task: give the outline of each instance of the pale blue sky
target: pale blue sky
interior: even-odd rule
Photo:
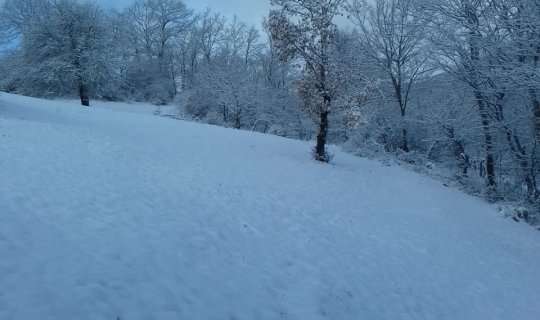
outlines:
[[[194,9],[198,12],[204,11],[208,7],[212,9],[212,11],[218,12],[228,17],[232,17],[233,15],[237,15],[241,21],[259,26],[262,20],[263,16],[267,16],[270,8],[269,0],[184,0],[184,3],[190,8]],[[108,0],[97,0],[95,1],[104,7],[110,7],[121,8],[128,5],[134,1],[132,0],[116,0],[112,1]]]

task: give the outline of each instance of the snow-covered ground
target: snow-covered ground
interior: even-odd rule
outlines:
[[[76,102],[46,101],[6,94],[0,94],[0,320],[150,320],[219,319],[252,320],[271,319],[310,320],[325,319],[540,320],[540,233],[527,225],[503,218],[488,204],[399,167],[390,167],[335,151],[334,165],[324,165],[310,160],[310,143],[180,121],[153,115],[154,106],[98,103],[92,108],[79,107]]]

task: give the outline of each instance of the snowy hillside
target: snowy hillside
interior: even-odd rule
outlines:
[[[540,319],[540,233],[527,225],[502,218],[492,206],[416,174],[338,152],[332,165],[323,165],[310,159],[310,143],[157,117],[152,106],[98,103],[92,108],[81,108],[77,103],[46,101],[6,94],[0,94],[0,320],[152,320],[207,319],[240,320],[283,319],[289,320],[346,319],[531,320]]]

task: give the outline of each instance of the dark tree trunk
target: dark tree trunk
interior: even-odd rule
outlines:
[[[240,114],[237,113],[235,116],[235,123],[234,128],[239,130],[239,128],[240,130],[242,126],[241,123],[241,118]]]
[[[526,151],[521,142],[518,135],[509,128],[503,123],[503,129],[510,149],[515,156],[522,172],[523,181],[527,188],[527,196],[531,199],[535,198],[538,192],[536,185],[536,180],[534,174],[535,169],[530,166]]]
[[[88,90],[84,80],[83,74],[83,69],[78,55],[74,53],[77,52],[77,46],[75,38],[70,30],[69,35],[71,42],[71,48],[73,55],[73,60],[72,62],[74,66],[77,73],[76,80],[77,78],[78,91],[82,106],[89,106],[89,101]]]
[[[410,150],[408,144],[408,133],[406,128],[403,128],[402,131],[402,150],[405,152],[409,152]]]
[[[535,134],[537,141],[540,141],[540,100],[537,94],[536,87],[529,87],[529,96],[530,96],[533,109],[534,117],[534,122]],[[534,69],[532,70],[537,70],[540,59],[540,45],[537,45],[536,53],[533,59],[533,65]]]
[[[468,173],[468,169],[470,165],[470,158],[466,151],[462,141],[455,136],[455,131],[453,127],[446,127],[446,132],[450,140],[450,146],[454,153],[458,162],[458,166],[461,172],[461,177],[467,177]]]
[[[402,134],[402,142],[401,147],[403,151],[408,153],[410,151],[408,143],[408,134],[405,122],[406,111],[406,107],[404,103],[401,100],[401,95],[399,95],[400,112],[401,116]]]
[[[493,139],[490,132],[489,127],[489,122],[484,120],[483,119],[482,124],[484,131],[486,155],[486,173],[488,186],[492,188],[496,186],[495,173],[495,158],[493,154]]]
[[[491,132],[491,127],[488,113],[487,108],[483,94],[477,89],[474,89],[474,93],[477,103],[482,122],[482,128],[484,132],[484,145],[486,153],[486,169],[487,183],[489,188],[494,188],[496,184],[495,175],[495,158],[493,154],[493,138]]]
[[[533,112],[534,118],[534,122],[535,136],[536,140],[540,142],[540,101],[534,88],[530,88],[529,90],[529,94],[531,101]]]
[[[400,83],[396,80],[393,80],[396,97],[399,105],[401,118],[402,134],[401,148],[403,151],[408,153],[410,151],[408,141],[408,135],[407,128],[405,122],[407,103],[407,102],[408,101],[404,100],[401,90],[402,92],[402,87]]]
[[[408,144],[408,134],[405,122],[406,111],[406,107],[405,103],[403,103],[401,95],[401,89],[400,89],[399,93],[400,92],[398,96],[399,101],[401,118],[402,132],[402,145],[401,147],[403,151],[408,153],[410,150]]]
[[[530,198],[536,197],[537,192],[535,177],[531,174],[535,169],[530,167],[526,150],[522,144],[518,135],[506,124],[504,112],[503,111],[505,93],[499,92],[495,94],[496,99],[495,108],[495,118],[499,123],[506,137],[510,149],[517,159],[517,161],[522,171],[523,182],[524,182],[527,188],[527,196]]]
[[[469,45],[471,65],[469,67],[470,82],[469,83],[473,89],[474,95],[478,108],[484,133],[484,144],[486,155],[486,172],[488,189],[490,193],[493,193],[496,185],[495,174],[495,158],[493,154],[493,139],[491,131],[491,124],[484,94],[480,89],[479,84],[480,77],[478,73],[480,69],[480,45],[482,37],[482,34],[478,32],[479,26],[479,18],[475,9],[471,4],[466,4],[463,9],[466,16],[467,26],[469,30]]]
[[[328,119],[329,111],[324,111],[320,113],[319,131],[317,135],[317,143],[315,149],[315,159],[324,162],[328,162],[329,158],[326,152],[325,148],[328,130],[329,124]]]
[[[228,109],[224,104],[222,107],[222,110],[223,120],[226,125],[228,122]]]
[[[89,100],[88,91],[86,85],[81,81],[83,80],[79,79],[79,84],[78,86],[80,99],[81,101],[81,105],[85,106],[89,106]]]

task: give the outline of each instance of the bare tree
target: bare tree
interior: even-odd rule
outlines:
[[[511,45],[516,55],[513,60],[517,60],[519,64],[516,69],[519,70],[518,75],[522,77],[520,82],[525,84],[530,99],[534,120],[535,139],[540,143],[540,77],[538,72],[540,67],[540,2],[533,0],[511,0],[507,1],[500,1],[499,10],[506,11],[504,22],[506,25],[506,29],[511,39]]]
[[[413,87],[418,80],[430,73],[433,69],[429,63],[425,33],[426,29],[425,20],[420,19],[416,10],[414,0],[377,0],[372,4],[362,0],[353,0],[351,7],[351,14],[352,20],[360,29],[360,40],[363,53],[385,73],[390,81],[393,89],[393,95],[399,107],[402,133],[401,146],[402,151],[408,152],[410,148],[408,141],[405,119]]]
[[[192,10],[188,8],[182,1],[176,0],[138,0],[122,12],[120,21],[126,39],[132,44],[132,59],[133,63],[129,66],[127,74],[127,84],[128,89],[136,99],[151,100],[161,104],[172,98],[178,91],[177,84],[180,80],[177,74],[178,65],[182,61],[176,61],[178,44],[182,42],[184,37],[189,35],[189,30],[195,21]],[[143,84],[152,92],[140,91]]]
[[[481,0],[443,0],[427,2],[421,5],[425,10],[424,17],[430,21],[431,32],[431,41],[435,44],[439,58],[440,65],[443,69],[452,73],[468,84],[472,88],[477,107],[481,120],[481,124],[484,134],[484,143],[487,183],[490,188],[494,188],[496,183],[495,174],[495,164],[493,126],[489,111],[489,107],[486,103],[487,92],[483,91],[481,74],[482,66],[481,54],[483,43],[482,27],[483,23],[482,18],[485,11],[489,9],[489,3]]]
[[[224,17],[218,14],[213,13],[209,10],[204,12],[199,20],[199,25],[197,26],[199,39],[202,52],[206,61],[209,62],[211,61],[215,52],[222,42],[223,32],[226,26],[226,21]]]

